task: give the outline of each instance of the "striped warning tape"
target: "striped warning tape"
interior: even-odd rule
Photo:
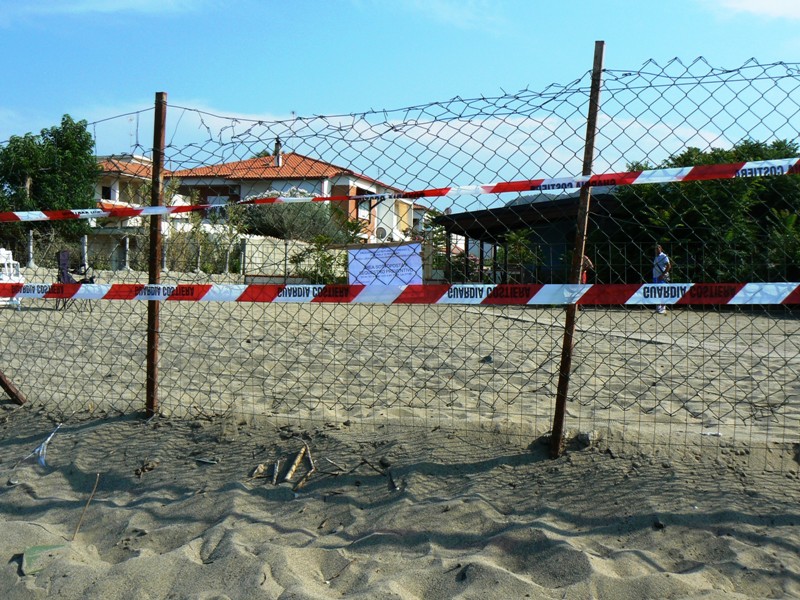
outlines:
[[[648,170],[574,177],[532,179],[483,185],[456,186],[405,192],[387,195],[329,196],[303,197],[266,197],[252,198],[242,201],[237,205],[264,205],[282,203],[348,201],[354,199],[382,199],[395,198],[416,199],[448,196],[579,189],[586,186],[616,186],[672,183],[721,179],[746,178],[800,174],[800,158],[783,159]],[[102,209],[77,209],[34,211],[20,211],[0,213],[0,222],[39,221],[103,218],[111,217],[120,218],[163,215],[220,208],[231,205],[205,205],[116,208]]]
[[[493,194],[513,192],[548,191],[577,189],[587,186],[616,186],[672,183],[720,179],[747,178],[796,174],[800,174],[800,158],[783,159],[648,170],[630,172],[601,174],[588,176],[532,179],[483,185],[458,186],[405,192],[394,194],[389,197],[412,199],[460,195]],[[287,202],[345,200],[355,197],[349,196],[294,198],[285,197],[271,198],[259,198],[246,200],[243,204],[265,204]],[[381,195],[374,195],[370,197],[386,197]],[[357,198],[367,198],[371,196],[360,196]]]
[[[779,305],[800,304],[800,283],[729,283],[615,284],[535,284],[527,285],[441,284],[388,286],[369,285],[181,284],[176,285],[5,283],[0,284],[0,298],[111,300],[297,303],[427,304],[508,305],[647,305],[662,304],[685,305]]]

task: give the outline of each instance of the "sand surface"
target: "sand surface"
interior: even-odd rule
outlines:
[[[486,598],[800,598],[800,382],[799,323],[788,315],[684,310],[657,317],[642,309],[591,308],[580,312],[567,416],[568,444],[563,456],[551,461],[548,446],[563,330],[563,308],[302,306],[163,303],[160,369],[161,416],[143,419],[146,303],[103,301],[59,311],[43,299],[0,311],[4,371],[30,400],[22,408],[0,399],[0,598],[205,598],[390,598],[403,599]],[[47,446],[44,466],[33,452],[62,422]],[[301,450],[306,451],[292,477],[286,472]]]
[[[549,460],[543,438],[521,446],[519,437],[496,433],[379,427],[372,431],[339,424],[307,428],[220,419],[186,421],[132,416],[101,419],[74,416],[58,430],[47,446],[45,467],[33,456],[22,462],[56,427],[41,410],[4,404],[0,419],[0,560],[0,584],[4,598],[338,598],[777,598],[800,597],[800,484],[794,472],[768,468],[788,457],[751,456],[758,451],[720,441],[715,451],[686,448],[680,455],[642,451],[613,435],[575,436],[561,459]],[[287,468],[306,447],[307,451],[293,478],[284,482]],[[277,459],[282,461],[277,483],[272,480]]]

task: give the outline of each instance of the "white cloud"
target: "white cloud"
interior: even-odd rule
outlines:
[[[186,161],[185,168],[206,164],[213,164],[249,158],[257,152],[272,148],[276,134],[283,139],[290,137],[294,121],[292,115],[235,113],[210,106],[203,100],[173,97],[168,99],[165,135],[169,158],[174,153],[172,160]],[[96,137],[97,153],[101,155],[126,153],[149,154],[152,145],[154,112],[152,99],[144,99],[138,104],[108,106],[94,105],[73,118],[87,120],[90,124],[90,131]],[[174,163],[170,168],[178,168]]]
[[[576,176],[581,172],[585,124],[579,115],[564,116],[545,110],[535,114],[469,119],[417,119],[377,114],[296,118],[291,115],[230,113],[210,106],[201,99],[171,98],[167,110],[167,168],[174,169],[246,159],[261,151],[271,149],[277,135],[284,141],[284,151],[296,152],[338,164],[399,187],[412,190],[453,185],[473,185],[542,177]],[[624,171],[629,162],[645,159],[653,165],[689,146],[705,147],[731,147],[723,133],[666,116],[662,121],[601,114],[594,173]],[[144,97],[138,104],[107,106],[95,105],[71,116],[88,121],[100,155],[132,152],[149,156],[153,135],[153,99]],[[25,133],[11,128],[14,122],[38,123],[34,130],[59,124],[60,114],[48,119],[26,117],[0,107],[0,132]],[[455,201],[454,208],[465,209],[471,196]]]
[[[701,0],[704,4],[718,11],[729,13],[751,15],[764,18],[800,19],[800,1],[796,0],[760,0],[756,3],[751,0]]]

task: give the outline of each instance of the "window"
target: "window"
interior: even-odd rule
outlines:
[[[204,218],[214,221],[222,220],[226,218],[226,210],[225,206],[229,203],[229,196],[210,196],[207,197],[206,203],[211,207],[204,211]]]
[[[357,217],[363,220],[370,221],[371,209],[371,204],[370,200],[359,200],[357,204]]]
[[[112,200],[112,190],[111,186],[102,186],[101,193],[101,199],[104,200]]]

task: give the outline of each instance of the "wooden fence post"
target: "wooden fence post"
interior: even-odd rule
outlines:
[[[563,450],[564,424],[573,350],[577,308],[575,303],[567,305],[566,311],[565,326],[553,424],[551,436],[550,453],[551,458],[557,458]],[[594,150],[594,145],[600,101],[600,93],[605,45],[603,41],[596,41],[590,95],[582,176],[591,176]],[[585,245],[591,196],[591,187],[583,186],[580,192],[580,199],[577,218],[577,231],[569,279],[569,284],[579,284]]]
[[[158,413],[159,406],[158,391],[158,364],[160,301],[152,300],[148,302],[146,389],[146,416],[151,417]],[[154,135],[152,163],[152,178],[151,205],[155,207],[163,206],[163,176],[167,96],[166,92],[157,92],[155,100]],[[161,215],[150,215],[149,269],[149,284],[159,284],[161,275]]]

